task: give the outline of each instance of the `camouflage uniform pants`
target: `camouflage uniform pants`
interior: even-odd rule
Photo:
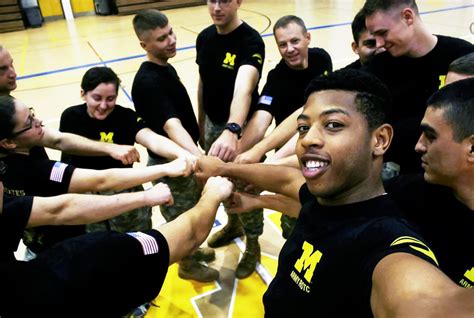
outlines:
[[[234,214],[229,214],[230,219],[234,218],[242,224],[245,231],[247,237],[254,238],[260,236],[263,232],[263,209],[258,209],[245,213],[236,215]],[[211,146],[214,142],[221,134],[224,129],[226,123],[222,124],[213,123],[206,115],[205,128],[205,141],[204,145],[206,153],[208,152]],[[236,182],[236,187],[238,191],[242,191],[244,189],[244,185],[240,182]]]
[[[174,177],[176,178],[165,177],[154,181],[153,183],[156,184],[160,182],[166,183],[169,187],[173,196],[174,201],[174,205],[170,206],[160,205],[160,211],[167,222],[173,220],[181,214],[195,206],[200,197],[201,191],[193,175],[186,177]],[[159,164],[163,164],[171,161],[167,159],[159,159],[149,158],[148,162],[148,166]]]
[[[108,220],[92,224],[86,225],[86,232],[92,232],[108,230],[112,230],[123,233],[129,232],[150,230],[152,227],[152,213],[150,207],[142,207],[127,212]],[[140,185],[132,188],[119,191],[105,191],[96,193],[94,194],[111,195],[121,193],[126,193],[144,191],[143,186]]]

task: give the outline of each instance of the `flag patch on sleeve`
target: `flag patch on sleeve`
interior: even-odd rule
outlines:
[[[50,178],[51,181],[54,181],[60,183],[62,182],[65,170],[68,165],[64,163],[60,162],[56,162],[53,167],[51,171]]]
[[[262,95],[259,99],[258,103],[260,104],[271,105],[273,97],[265,95]]]
[[[129,232],[125,234],[127,234],[138,240],[142,247],[144,255],[147,255],[154,254],[158,253],[159,249],[157,242],[153,236],[140,232]]]

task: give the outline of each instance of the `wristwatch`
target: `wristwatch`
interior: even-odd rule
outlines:
[[[232,122],[226,124],[224,129],[226,129],[232,132],[233,133],[237,134],[238,138],[240,139],[242,131],[242,129],[240,125],[236,123]]]

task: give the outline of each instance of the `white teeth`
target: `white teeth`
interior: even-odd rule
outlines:
[[[327,162],[320,161],[316,161],[310,160],[312,161],[307,161],[305,164],[306,168],[312,169],[327,166]]]

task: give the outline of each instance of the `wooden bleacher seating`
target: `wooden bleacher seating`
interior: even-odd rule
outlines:
[[[21,30],[25,29],[25,28],[21,13],[17,0],[0,0],[0,33]]]
[[[117,10],[119,15],[134,14],[141,10],[150,9],[158,9],[160,10],[200,5],[206,4],[206,0],[162,0],[158,1],[146,0],[116,0],[116,4]]]

